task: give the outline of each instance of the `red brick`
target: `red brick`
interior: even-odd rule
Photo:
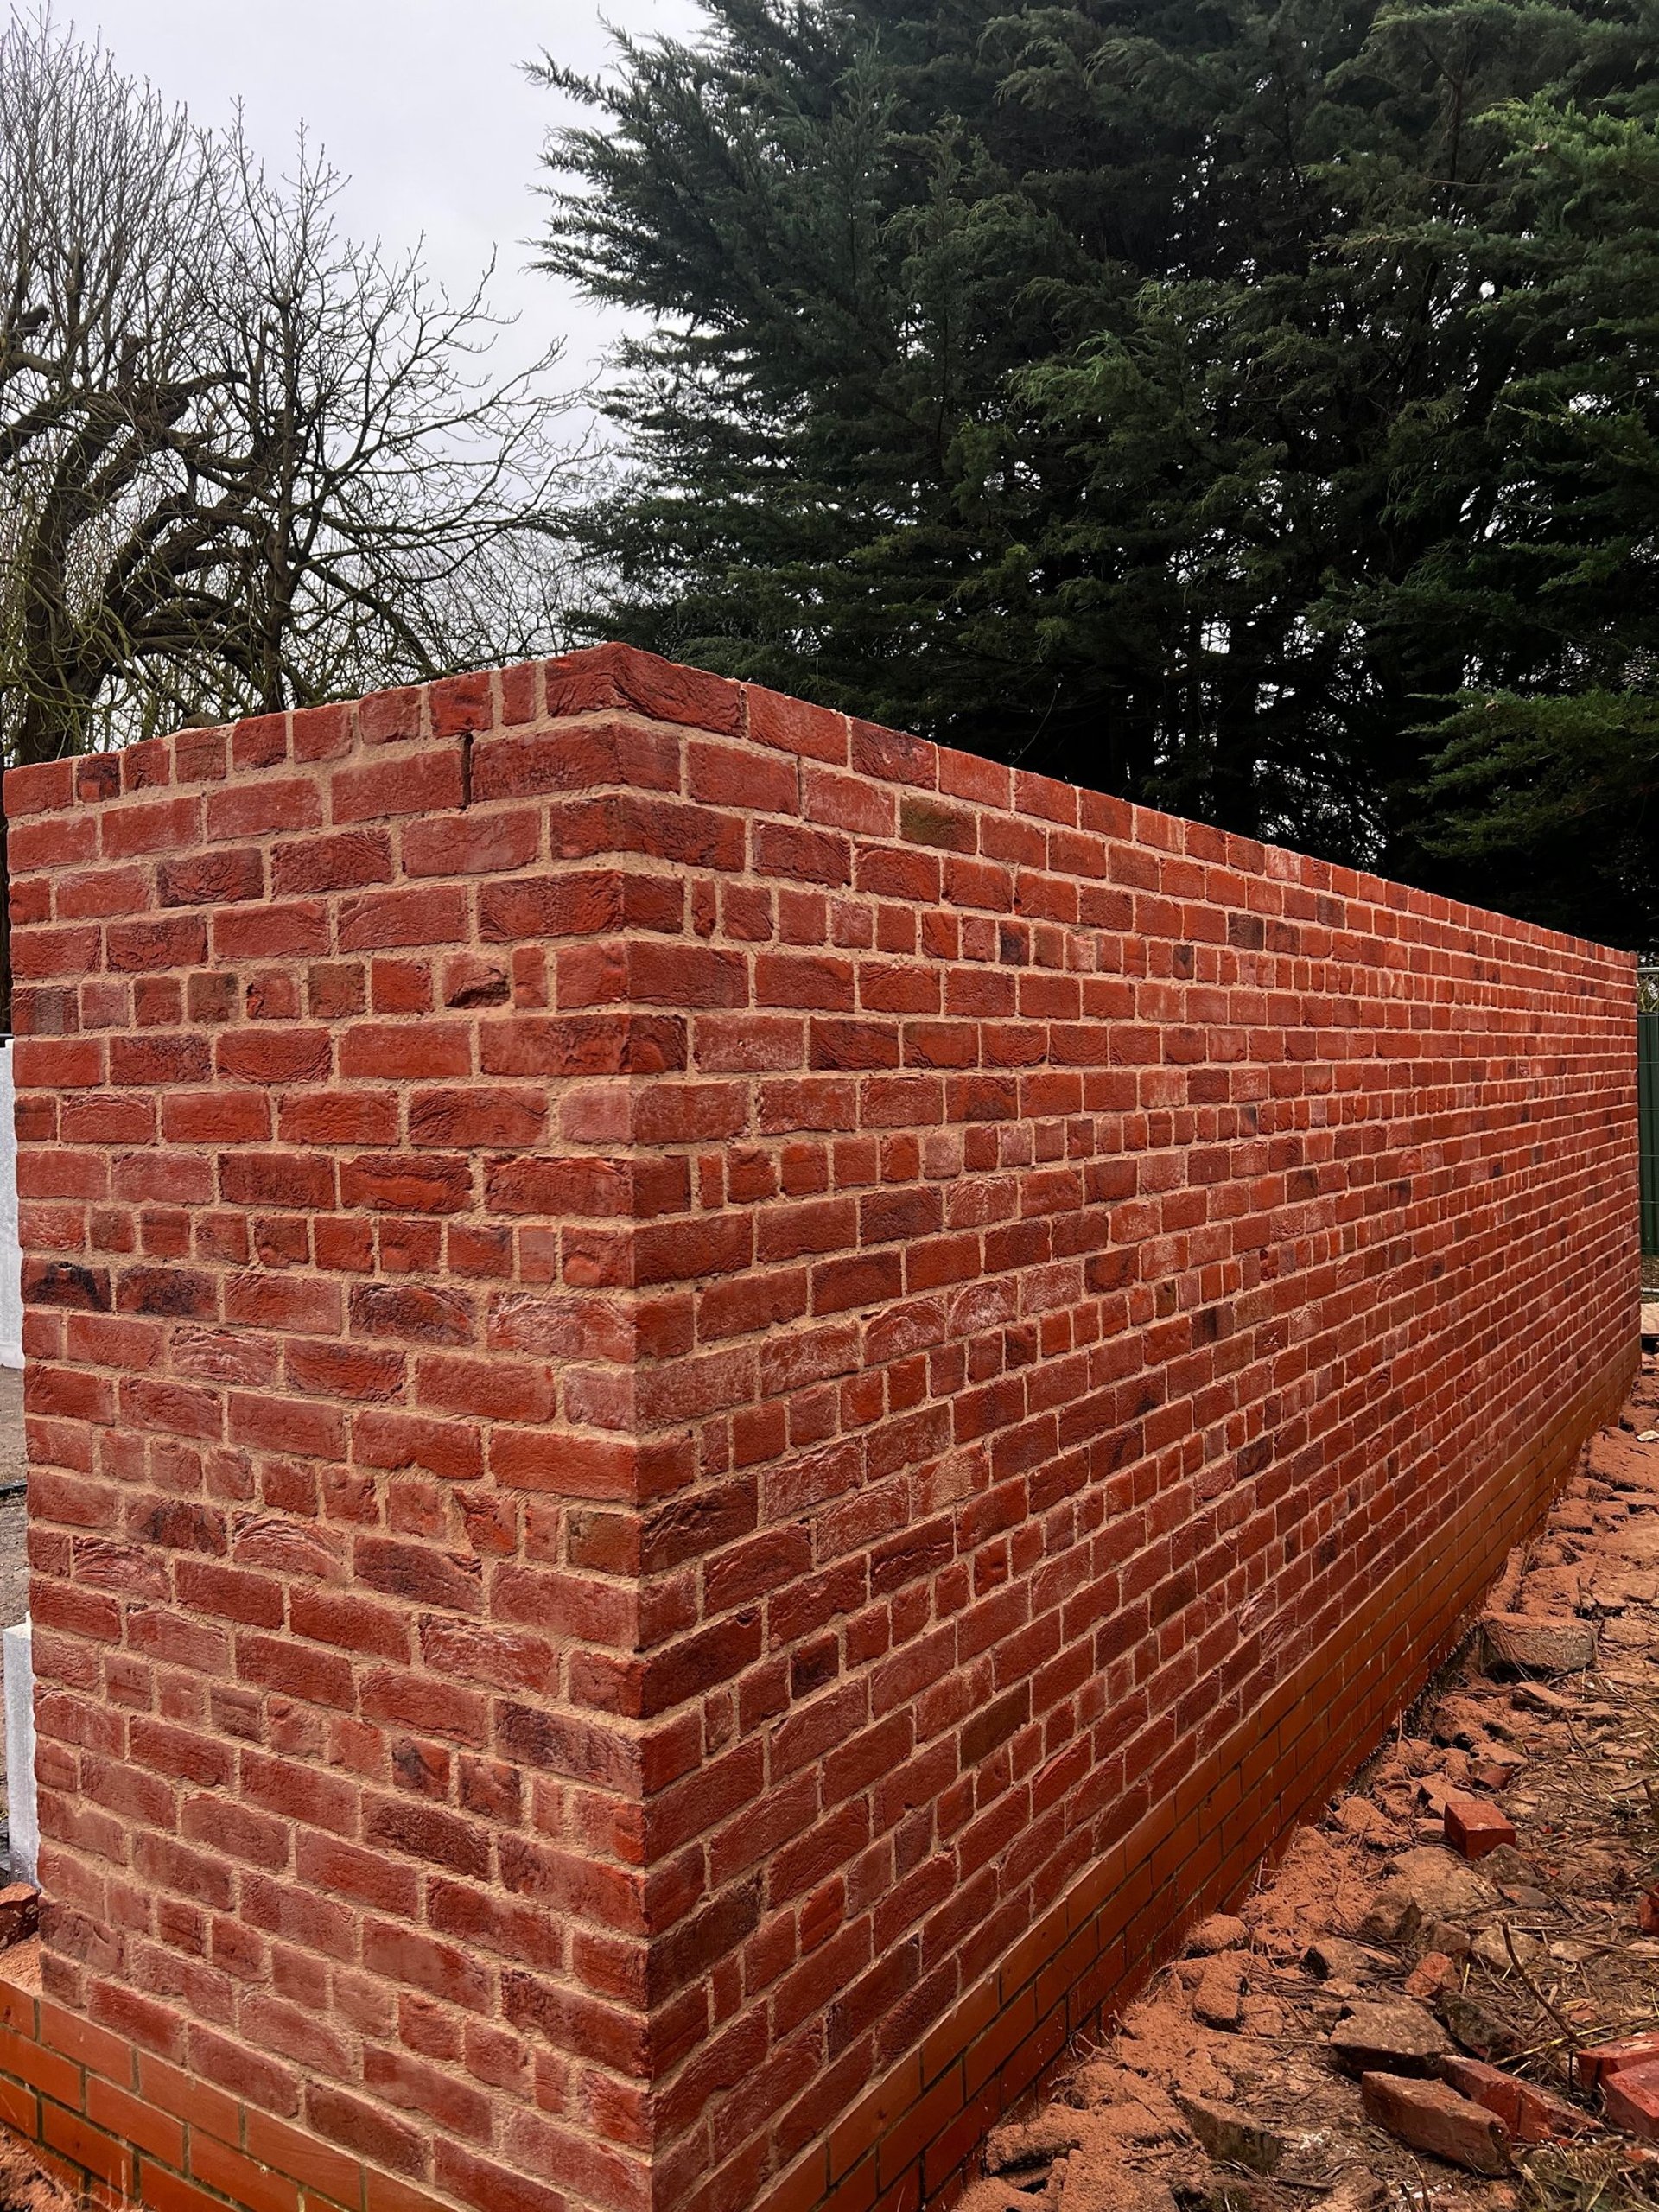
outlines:
[[[419,758],[383,759],[336,771],[329,783],[329,821],[337,825],[429,814],[459,808],[464,797],[460,749],[453,745]]]
[[[1464,1858],[1477,1860],[1502,1844],[1513,1845],[1516,1839],[1514,1826],[1497,1807],[1472,1797],[1448,1797],[1444,1810],[1444,1829],[1447,1843]]]
[[[1629,960],[614,646],[23,772],[13,841],[35,1622],[46,1805],[48,2050],[25,1992],[3,1995],[10,2116],[41,2126],[36,2074],[88,2130],[53,2158],[127,2157],[157,2202],[426,2212],[445,2204],[640,2212],[647,2178],[677,2203],[890,2212],[949,2191],[995,2113],[1127,1993],[1171,1938],[1172,1900],[1221,1907],[1283,1830],[1368,1752],[1620,1395],[1633,1355]],[[1371,1332],[1430,1297],[1414,1365],[1375,1357]],[[1513,2129],[1569,2126],[1520,2086]],[[1436,1236],[1460,1256],[1430,1286]]]
[[[1580,2049],[1575,2056],[1575,2071],[1580,2085],[1587,2090],[1600,2088],[1617,2075],[1638,2069],[1659,2067],[1659,2033],[1648,2033]]]
[[[1659,2066],[1626,2068],[1604,2077],[1602,2084],[1604,2108],[1610,2121],[1615,2126],[1643,2138],[1659,2139]]]

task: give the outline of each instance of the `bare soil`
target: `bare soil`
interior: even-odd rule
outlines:
[[[1540,1539],[1513,1556],[1497,1599],[1507,1612],[1594,1628],[1596,1661],[1588,1671],[1526,1678],[1512,1668],[1487,1672],[1478,1633],[1402,1720],[1395,1736],[1317,1824],[1302,1827],[1231,1921],[1211,1921],[1097,2044],[1074,2050],[1051,2103],[1031,2121],[998,2133],[961,2212],[1361,2212],[1389,2203],[1415,2212],[1603,2212],[1659,2206],[1659,2147],[1615,2129],[1578,2081],[1578,2049],[1659,2030],[1659,1938],[1640,1932],[1640,1899],[1659,1874],[1659,1358],[1649,1357],[1619,1423],[1592,1440]],[[1429,2036],[1567,2101],[1557,2140],[1514,2144],[1509,2171],[1487,2179],[1407,2146],[1366,2118],[1358,2082],[1339,2064],[1330,2037],[1357,2005],[1382,2003],[1419,2016]],[[1478,1797],[1507,1813],[1517,1838],[1471,1868],[1444,1845],[1446,1796]],[[1268,2152],[1230,2157],[1204,2147],[1188,2103],[1195,2095],[1268,2131]],[[1462,1886],[1460,1907],[1390,1928],[1403,1887]],[[1217,1991],[1238,1990],[1236,2026],[1212,2025]],[[1428,1951],[1446,1959],[1404,1986]]]

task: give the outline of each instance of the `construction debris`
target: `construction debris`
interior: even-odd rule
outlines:
[[[1360,2082],[1366,2114],[1405,2144],[1478,2174],[1494,2176],[1508,2173],[1511,2165],[1510,2132],[1497,2116],[1440,2082],[1368,2071]]]
[[[1358,2003],[1329,2033],[1330,2048],[1340,2064],[1357,2075],[1373,2071],[1393,2075],[1428,2075],[1434,2072],[1437,2060],[1452,2048],[1443,2030],[1432,2015],[1415,2003],[1401,2002],[1390,2004]]]
[[[1443,1816],[1446,1841],[1466,1860],[1480,1859],[1503,1845],[1514,1845],[1517,1837],[1513,1825],[1497,1807],[1477,1797],[1452,1796],[1446,1799]]]
[[[1611,2077],[1604,2087],[1605,2110],[1612,2123],[1630,2133],[1649,2138],[1659,2138],[1659,2068],[1643,2068]]]
[[[1255,2119],[1240,2108],[1177,2092],[1177,2101],[1193,2134],[1211,2159],[1220,2164],[1243,2165],[1265,2176],[1274,2172],[1281,2164],[1290,2143],[1283,2133]]]
[[[1597,1654],[1595,1630],[1586,1624],[1568,1620],[1552,1620],[1517,1613],[1493,1612],[1484,1616],[1480,1626],[1485,1666],[1494,1673],[1506,1669],[1548,1675],[1583,1672],[1594,1667]]]
[[[1181,1955],[1116,2023],[1107,2042],[1074,2050],[1052,2103],[1033,2120],[996,2131],[967,2212],[1654,2212],[1659,2206],[1659,1359],[1650,1359],[1622,1424],[1595,1439],[1540,1538],[1514,1555],[1475,1634],[1349,1791],[1292,1839],[1276,1870],[1234,1914],[1212,1914],[1190,1929]]]

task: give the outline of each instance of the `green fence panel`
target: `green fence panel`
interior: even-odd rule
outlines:
[[[1659,1010],[1638,1012],[1638,1109],[1640,1164],[1641,1244],[1643,1255],[1659,1255]]]

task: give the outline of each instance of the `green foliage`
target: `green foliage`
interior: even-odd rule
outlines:
[[[1586,886],[1593,886],[1599,932],[1615,942],[1650,944],[1659,895],[1659,696],[1592,690],[1567,696],[1519,697],[1509,693],[1471,701],[1440,726],[1444,745],[1429,785],[1437,816],[1431,839],[1438,850],[1491,872],[1524,871],[1526,910],[1533,918],[1566,930],[1583,929]]]
[[[655,326],[625,348],[607,403],[631,456],[627,478],[582,524],[606,594],[593,626],[989,753],[1600,933],[1659,941],[1653,874],[1639,863],[1643,737],[1655,684],[1659,230],[1656,0],[711,0],[696,44],[620,42],[617,71],[601,85],[548,75],[591,105],[592,124],[555,137],[547,264]],[[1584,831],[1610,803],[1622,835]]]

